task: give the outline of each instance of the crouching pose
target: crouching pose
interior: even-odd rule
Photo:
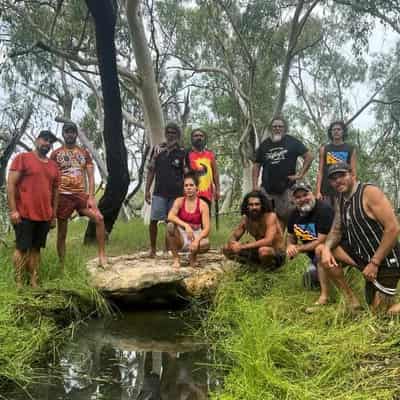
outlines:
[[[303,274],[304,286],[309,287],[321,287],[320,297],[316,303],[320,305],[328,303],[329,287],[323,268],[321,266],[317,272],[315,250],[325,239],[330,230],[334,215],[333,209],[327,204],[321,200],[317,200],[312,192],[311,186],[303,182],[298,182],[292,186],[292,194],[296,209],[290,214],[288,224],[287,248],[286,249],[287,257],[291,259],[295,258],[300,253],[306,254],[310,260],[308,271]]]
[[[400,245],[397,238],[400,231],[399,225],[391,204],[382,191],[373,185],[361,183],[356,181],[348,164],[344,163],[339,163],[331,166],[328,171],[328,178],[330,183],[339,195],[334,223],[324,245],[319,245],[316,251],[320,263],[327,273],[328,277],[343,291],[347,301],[352,309],[360,308],[360,303],[345,280],[340,264],[353,266],[361,271],[366,281],[365,290],[366,299],[373,311],[381,310],[393,314],[398,314],[400,310],[400,304],[394,304],[397,284],[400,278]]]
[[[234,230],[227,244],[223,249],[223,252],[226,257],[244,263],[253,263],[260,264],[270,270],[280,267],[285,262],[285,254],[283,250],[283,237],[282,230],[275,213],[271,211],[265,196],[261,191],[256,190],[247,194],[242,202],[241,209],[242,218],[240,223]],[[238,242],[247,231],[256,240],[246,243]]]
[[[184,175],[184,196],[176,198],[168,215],[167,236],[166,234],[168,248],[172,252],[174,259],[173,267],[180,267],[180,257],[177,251],[190,252],[189,261],[191,268],[196,265],[197,254],[201,252],[206,252],[209,248],[209,242],[208,237],[210,229],[210,225],[209,208],[206,202],[197,196],[198,184],[198,179],[194,172],[189,172]]]

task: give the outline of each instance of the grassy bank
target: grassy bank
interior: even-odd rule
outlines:
[[[205,331],[214,347],[216,355],[216,369],[224,376],[222,389],[212,397],[219,400],[244,399],[248,400],[287,399],[400,399],[400,352],[400,321],[374,317],[367,310],[356,316],[347,314],[340,296],[336,294],[336,303],[327,307],[321,312],[309,315],[303,311],[317,298],[318,293],[306,291],[301,286],[301,274],[305,267],[305,260],[297,260],[287,264],[280,273],[268,274],[251,272],[228,277],[220,288],[205,325]],[[362,282],[357,274],[350,273],[349,278],[358,289],[358,294],[362,297]]]
[[[374,317],[365,311],[356,316],[347,315],[338,293],[334,297],[336,302],[319,313],[308,315],[304,311],[316,298],[319,293],[303,290],[301,283],[301,275],[306,266],[304,258],[290,263],[277,273],[270,274],[248,271],[226,277],[219,289],[204,324],[204,332],[215,351],[215,368],[221,375],[221,388],[212,397],[217,400],[320,399],[351,400],[400,398],[400,357],[399,353],[400,321]],[[57,345],[72,331],[66,328],[70,322],[86,316],[96,309],[104,309],[105,304],[95,291],[88,287],[84,264],[87,259],[96,256],[96,248],[81,246],[85,222],[72,222],[68,237],[66,269],[63,275],[58,268],[55,250],[55,232],[51,233],[40,271],[40,289],[16,291],[11,260],[11,249],[0,249],[0,394],[2,383],[12,381],[22,385],[40,377],[39,360],[57,353]],[[108,255],[118,255],[146,249],[148,245],[148,230],[139,219],[127,223],[118,222],[108,245]],[[223,243],[236,218],[222,221],[220,230],[212,234],[211,242],[215,248]],[[363,285],[359,274],[350,272],[349,277],[361,298]],[[161,226],[159,238],[159,249],[163,247]]]
[[[81,230],[82,226],[78,226],[71,231],[72,240],[69,244],[69,255],[66,261],[64,274],[60,271],[55,250],[55,232],[51,233],[47,248],[42,254],[42,259],[39,277],[40,287],[32,290],[28,285],[21,290],[16,289],[14,278],[14,270],[12,264],[13,240],[12,235],[7,239],[8,247],[1,246],[0,253],[0,393],[2,387],[11,383],[22,385],[40,379],[42,361],[52,357],[57,354],[57,347],[67,336],[72,334],[76,323],[94,313],[103,313],[108,312],[107,305],[102,297],[88,285],[86,273],[83,266],[87,258],[91,256],[94,250],[74,246],[74,238]]]
[[[42,361],[57,354],[57,346],[74,332],[74,324],[81,319],[89,316],[93,313],[107,313],[107,305],[102,297],[88,285],[86,272],[84,266],[87,260],[97,255],[96,246],[86,247],[82,246],[82,239],[87,223],[83,220],[70,222],[67,243],[67,255],[64,273],[59,268],[55,247],[56,231],[52,230],[49,235],[47,247],[42,253],[42,259],[39,275],[40,288],[34,290],[27,286],[21,290],[17,290],[14,281],[14,270],[12,265],[13,239],[12,233],[7,239],[7,247],[0,245],[0,394],[3,386],[11,382],[22,385],[40,378]],[[118,221],[107,245],[107,255],[119,255],[148,248],[148,229],[139,218],[128,223]],[[213,243],[222,242],[228,229],[226,223],[224,228],[213,234]],[[160,226],[159,249],[163,249],[163,237],[164,227]]]

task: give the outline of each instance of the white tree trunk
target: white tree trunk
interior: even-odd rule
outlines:
[[[140,0],[126,0],[125,5],[129,28],[139,76],[141,80],[141,88],[143,106],[146,117],[149,124],[149,128],[151,132],[151,146],[160,143],[164,140],[164,122],[162,110],[159,98],[158,88],[151,56],[148,46],[141,14],[140,9]]]
[[[248,161],[243,167],[242,182],[242,194],[243,196],[252,190],[252,166],[251,162]]]
[[[231,206],[232,202],[233,191],[233,187],[231,185],[226,191],[225,193],[224,200],[220,209],[220,214],[223,214],[228,212]]]

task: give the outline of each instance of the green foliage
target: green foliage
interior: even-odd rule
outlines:
[[[397,320],[389,321],[375,317],[366,312],[356,317],[347,314],[342,303],[326,306],[318,313],[310,315],[304,313],[304,309],[317,297],[317,293],[305,292],[300,283],[300,277],[304,267],[302,262],[297,260],[286,265],[282,271],[273,274],[246,272],[228,277],[220,287],[212,309],[205,325],[205,331],[217,354],[215,367],[220,373],[224,383],[222,389],[211,398],[223,400],[234,399],[256,400],[261,399],[394,399],[398,393],[398,367],[400,360],[398,354],[398,337],[400,333],[400,325]],[[350,278],[359,291],[361,284],[359,275],[350,274]]]

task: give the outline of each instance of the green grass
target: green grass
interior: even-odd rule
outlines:
[[[67,240],[67,254],[64,273],[60,270],[55,249],[56,229],[50,232],[46,249],[42,250],[42,257],[39,274],[39,288],[34,290],[27,286],[20,290],[16,289],[12,262],[13,244],[14,238],[12,234],[6,239],[8,247],[0,246],[0,389],[11,382],[15,384],[24,385],[40,378],[42,361],[56,354],[58,345],[69,335],[73,334],[74,324],[82,318],[86,318],[93,313],[100,314],[109,312],[106,301],[88,285],[86,272],[84,266],[87,260],[97,256],[97,246],[81,246],[86,225],[86,221],[82,219],[70,222]],[[114,256],[148,249],[148,227],[143,225],[141,219],[134,219],[128,223],[120,221],[116,224],[107,246],[107,255]],[[219,231],[214,233],[213,242],[221,242],[227,235],[227,225]],[[158,248],[163,250],[164,225],[159,225]]]
[[[399,353],[400,323],[396,320],[375,317],[366,311],[357,316],[347,314],[340,295],[334,292],[334,303],[319,313],[308,315],[303,311],[317,298],[318,293],[304,290],[301,284],[301,274],[305,267],[305,257],[290,263],[277,273],[246,271],[226,276],[206,314],[202,333],[211,345],[215,357],[213,367],[220,377],[221,387],[212,395],[215,400],[322,399],[348,400],[400,398],[400,357]],[[87,316],[94,311],[107,312],[106,305],[100,296],[88,286],[84,265],[87,259],[96,256],[96,247],[81,246],[85,225],[85,221],[74,221],[71,225],[68,237],[66,266],[64,274],[59,271],[55,249],[55,231],[51,232],[48,245],[44,252],[40,273],[40,289],[32,290],[27,287],[21,291],[16,291],[11,260],[11,249],[0,249],[0,393],[2,384],[10,381],[23,385],[40,377],[40,361],[57,353],[57,347],[71,330],[66,328],[70,322]],[[148,228],[138,219],[128,223],[117,222],[106,249],[110,256],[148,249]],[[214,248],[224,243],[238,217],[221,220],[221,230],[212,232],[211,241]],[[363,285],[359,274],[350,272],[348,276],[361,298]],[[158,249],[163,249],[163,226],[160,226]]]
[[[73,332],[74,324],[93,313],[100,314],[109,312],[107,304],[97,291],[88,286],[86,272],[83,266],[88,257],[93,253],[93,249],[74,246],[74,240],[68,244],[69,250],[64,273],[60,270],[55,250],[55,231],[50,234],[48,246],[42,253],[42,258],[39,275],[40,288],[32,290],[28,285],[20,290],[15,289],[14,270],[12,263],[13,241],[12,235],[8,238],[9,248],[1,246],[0,251],[0,391],[3,386],[12,383],[20,385],[24,385],[39,378],[41,371],[40,366],[42,361],[56,354],[58,346],[66,336]],[[70,233],[74,236],[75,227]]]
[[[305,291],[301,285],[301,274],[305,267],[304,258],[290,262],[281,272],[270,274],[260,272],[244,273],[228,276],[220,287],[204,325],[204,331],[215,352],[215,369],[222,375],[223,387],[213,395],[213,399],[224,400],[239,399],[254,400],[283,399],[395,399],[400,397],[400,356],[399,352],[400,324],[398,320],[391,320],[373,316],[367,310],[357,316],[348,315],[340,296],[336,293],[336,303],[310,316],[303,311],[317,298],[318,292]],[[348,276],[360,297],[362,282],[357,272],[350,272]]]

